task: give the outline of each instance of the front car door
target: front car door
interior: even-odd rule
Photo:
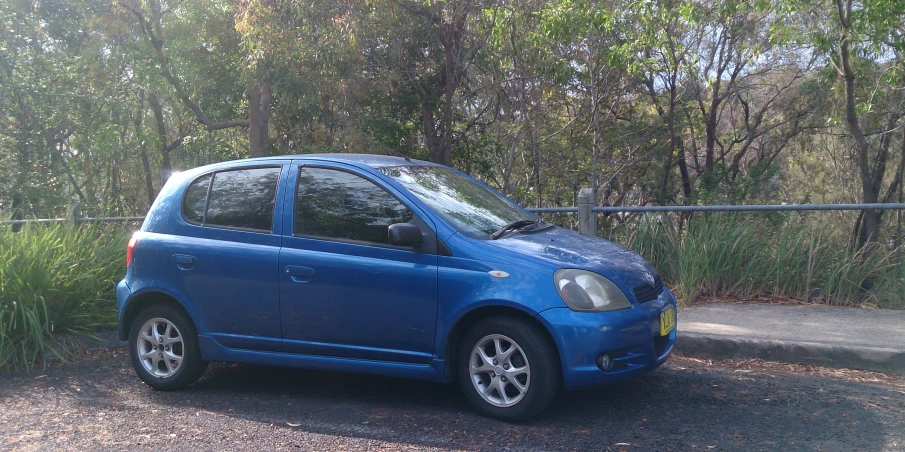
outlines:
[[[437,265],[436,242],[432,227],[406,202],[401,194],[385,187],[378,178],[351,167],[335,164],[309,164],[293,165],[289,178],[295,183],[291,214],[284,219],[285,234],[280,255],[280,290],[283,351],[293,353],[396,362],[429,364],[432,357],[437,311]],[[388,241],[387,227],[396,223],[411,223],[419,226],[425,238],[424,244],[413,249],[391,246]]]

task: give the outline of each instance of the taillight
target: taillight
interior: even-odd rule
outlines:
[[[126,253],[126,264],[127,268],[131,263],[134,249],[137,244],[138,240],[136,237],[131,237],[128,243]]]

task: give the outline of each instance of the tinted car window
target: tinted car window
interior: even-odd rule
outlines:
[[[294,233],[298,235],[354,240],[382,244],[389,244],[387,231],[390,224],[410,222],[413,218],[413,212],[393,196],[382,188],[359,176],[342,171],[318,168],[301,168],[299,174]]]
[[[186,221],[199,224],[203,223],[204,217],[204,212],[210,183],[211,179],[211,175],[205,175],[195,180],[187,187],[184,198],[182,207],[183,215]]]
[[[277,186],[280,174],[280,168],[255,168],[220,172],[214,175],[204,225],[217,226],[250,230],[271,232]]]

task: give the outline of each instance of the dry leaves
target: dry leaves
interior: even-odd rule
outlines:
[[[669,362],[673,365],[700,365],[717,368],[721,368],[744,374],[760,374],[835,379],[868,383],[876,383],[905,388],[905,375],[846,369],[829,368],[802,364],[782,363],[766,361],[759,359],[725,360],[702,359],[673,355]]]

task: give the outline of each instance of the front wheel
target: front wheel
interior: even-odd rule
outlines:
[[[148,385],[158,390],[177,390],[188,386],[198,380],[206,369],[207,363],[202,361],[195,328],[190,319],[183,312],[168,305],[154,305],[144,310],[135,317],[130,329],[129,346],[132,365],[138,376]]]
[[[554,347],[545,333],[530,323],[512,317],[491,317],[480,322],[465,334],[460,345],[457,362],[459,380],[466,396],[479,412],[485,415],[507,421],[521,421],[540,414],[552,401],[560,386],[560,376],[559,361]]]

